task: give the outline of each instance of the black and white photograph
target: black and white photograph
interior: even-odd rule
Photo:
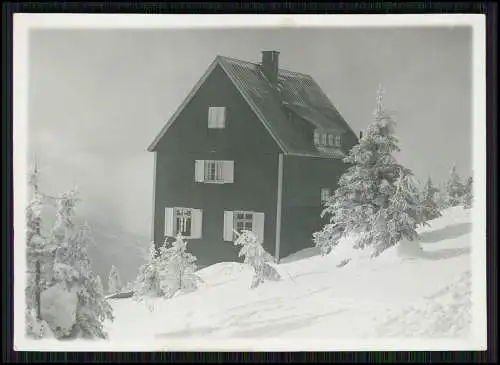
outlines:
[[[14,19],[14,272],[14,343],[16,350],[55,351],[201,351],[486,350],[486,126],[485,17],[471,14],[437,15],[143,15],[15,14]]]

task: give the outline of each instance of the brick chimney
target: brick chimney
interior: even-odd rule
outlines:
[[[279,60],[278,62],[279,55],[279,51],[274,50],[272,51],[262,51],[262,59],[261,64],[264,74],[274,87],[277,85],[278,78]]]

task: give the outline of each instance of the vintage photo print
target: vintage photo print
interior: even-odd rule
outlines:
[[[479,15],[156,15],[16,14],[13,22],[15,291],[14,349],[40,351],[197,351],[486,350],[486,316],[485,151],[486,134],[485,17]]]

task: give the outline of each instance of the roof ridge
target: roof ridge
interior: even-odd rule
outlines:
[[[242,63],[250,64],[250,65],[259,67],[262,65],[259,63],[253,62],[236,58],[220,55],[215,56],[220,59],[225,60],[234,61]],[[310,78],[312,78],[313,77],[309,74],[304,73],[287,69],[283,68],[279,68],[277,72],[283,72],[287,73],[294,74]]]

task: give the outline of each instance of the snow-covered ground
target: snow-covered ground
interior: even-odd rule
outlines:
[[[471,268],[470,259],[471,227],[470,212],[459,208],[451,208],[429,226],[422,229],[421,251],[396,248],[388,250],[375,260],[371,260],[362,255],[353,256],[349,249],[340,248],[329,256],[322,257],[312,248],[283,260],[277,267],[282,277],[281,282],[268,282],[251,291],[252,270],[241,263],[222,263],[203,269],[199,273],[205,283],[198,291],[168,300],[156,299],[141,304],[129,299],[111,300],[116,319],[107,326],[111,340],[130,342],[139,338],[143,341],[163,340],[166,344],[176,340],[190,340],[194,347],[198,340],[224,344],[237,338],[250,347],[255,341],[292,341],[297,345],[303,340],[317,339],[334,341],[347,339],[390,338],[466,338],[471,332]],[[347,254],[352,259],[346,266],[338,267]]]
[[[131,298],[109,300],[114,310],[115,321],[106,324],[109,341],[74,342],[74,350],[156,350],[263,350],[272,351],[317,350],[477,350],[485,348],[485,318],[479,316],[479,331],[477,324],[477,300],[472,300],[474,287],[471,266],[472,235],[471,212],[460,208],[445,210],[442,217],[431,222],[432,226],[421,229],[421,248],[409,245],[391,248],[374,260],[351,249],[347,240],[328,256],[321,257],[315,248],[307,249],[284,259],[276,266],[283,279],[278,282],[267,282],[254,289],[250,289],[253,272],[247,266],[237,263],[219,263],[198,272],[205,283],[195,292],[176,296],[170,300],[153,299],[140,303]],[[49,344],[43,340],[37,341],[39,348],[60,350],[60,341]],[[351,259],[346,265],[340,265],[347,256]]]

